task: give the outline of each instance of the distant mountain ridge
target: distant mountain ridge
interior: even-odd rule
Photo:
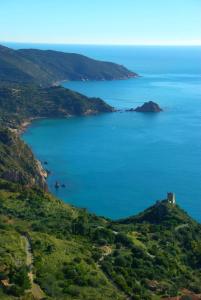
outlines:
[[[0,45],[0,80],[5,81],[29,83],[34,83],[45,86],[52,85],[64,80],[105,80],[126,79],[139,76],[137,74],[125,68],[124,66],[109,62],[100,61],[89,58],[83,55],[72,53],[66,53],[57,51],[49,50],[26,49],[14,50]]]

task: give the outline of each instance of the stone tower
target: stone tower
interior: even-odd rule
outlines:
[[[176,198],[174,193],[170,192],[168,192],[167,195],[167,199],[168,203],[173,204],[173,206],[176,202]]]

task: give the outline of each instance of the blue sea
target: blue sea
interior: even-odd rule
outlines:
[[[151,205],[157,200],[165,198],[168,191],[176,192],[176,202],[194,218],[201,221],[201,47],[119,46],[98,46],[34,45],[36,48],[57,50],[84,54],[97,59],[112,61],[123,65],[142,76],[138,78],[118,81],[66,82],[64,86],[89,96],[101,97],[108,103],[117,108],[125,109],[135,107],[147,101],[152,100],[157,102],[165,111],[158,114],[144,114],[132,112],[120,112],[95,116],[79,117],[74,117],[67,119],[58,119],[40,120],[33,123],[23,135],[23,139],[30,145],[39,160],[48,162],[47,168],[51,171],[48,181],[50,190],[57,196],[65,201],[79,207],[84,207],[97,214],[116,219],[136,214]],[[54,187],[55,180],[65,184],[67,188],[61,188],[56,191]],[[16,48],[25,47],[34,47],[32,45],[8,45]]]

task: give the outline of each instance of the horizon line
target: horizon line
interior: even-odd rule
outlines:
[[[165,44],[165,43],[142,43],[132,43],[128,44],[112,43],[114,44],[106,43],[71,43],[53,42],[39,42],[33,41],[35,42],[23,41],[0,41],[0,44],[5,43],[11,43],[21,44],[44,45],[65,45],[85,46],[190,46],[201,46],[201,40],[200,43],[188,44],[190,43],[177,43],[179,44],[169,43]]]

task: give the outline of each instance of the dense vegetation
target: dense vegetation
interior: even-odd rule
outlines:
[[[7,126],[15,128],[23,121],[40,117],[63,117],[75,115],[83,115],[94,114],[102,112],[112,112],[114,109],[99,98],[90,98],[70,90],[64,88],[60,86],[45,88],[41,88],[35,85],[25,85],[13,84],[11,85],[1,84],[0,89],[0,111],[1,123]]]
[[[124,67],[113,63],[94,60],[82,55],[71,53],[66,53],[55,51],[49,51],[30,49],[14,50],[0,45],[0,80],[24,83],[24,82],[31,83],[35,83],[45,85],[50,85],[56,82],[64,80],[103,80],[124,79],[137,76],[137,74],[128,70]]]

